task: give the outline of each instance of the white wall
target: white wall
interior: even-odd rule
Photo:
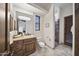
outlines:
[[[53,12],[53,5],[52,5],[48,13],[48,14],[45,15],[44,20],[44,38],[45,42],[49,47],[54,48],[55,43],[54,45],[55,42],[54,41],[55,38],[54,33],[55,32],[54,29],[55,26],[54,25]]]
[[[59,43],[64,43],[64,17],[71,15],[73,15],[73,4],[68,4],[64,6],[60,9],[60,36],[59,36],[60,38],[59,42],[60,41]]]

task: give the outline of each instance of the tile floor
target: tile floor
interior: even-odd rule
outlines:
[[[47,46],[43,48],[38,49],[38,47],[36,51],[36,52],[30,55],[31,56],[72,56],[72,50],[70,46],[63,45],[59,45],[54,49],[53,49]]]

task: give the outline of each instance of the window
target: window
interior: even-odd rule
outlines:
[[[35,31],[40,31],[40,16],[36,15],[35,18]]]

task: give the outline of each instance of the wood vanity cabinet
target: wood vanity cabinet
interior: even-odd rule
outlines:
[[[11,46],[11,50],[13,51],[13,55],[16,56],[26,56],[36,51],[36,38],[28,38],[30,39],[26,39],[14,41],[14,42]]]

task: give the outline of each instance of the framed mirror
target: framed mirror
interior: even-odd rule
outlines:
[[[11,14],[10,16],[10,20],[9,25],[10,27],[10,31],[13,31],[14,30],[13,25],[13,18]]]

